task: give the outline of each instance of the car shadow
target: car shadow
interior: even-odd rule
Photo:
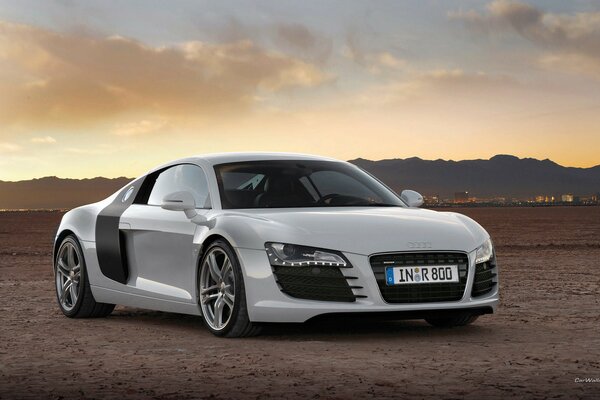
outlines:
[[[492,331],[492,327],[487,327],[482,319],[469,326],[450,328],[437,328],[428,324],[423,320],[387,320],[378,318],[343,316],[330,317],[323,317],[308,321],[304,323],[276,323],[262,324],[262,330],[259,336],[244,339],[246,340],[311,341],[317,340],[326,341],[350,341],[392,338],[428,337],[432,338],[455,337],[459,336],[464,339],[472,335],[478,337]],[[142,323],[164,328],[170,330],[183,331],[187,333],[200,332],[211,335],[199,316],[188,315],[123,307],[119,307],[108,319],[129,325]]]
[[[266,325],[259,339],[292,340],[333,340],[337,341],[344,340],[363,340],[391,338],[432,337],[450,337],[458,334],[462,337],[472,335],[481,335],[488,330],[484,325],[473,325],[451,328],[437,328],[430,325],[423,320],[389,320],[372,318],[350,317],[328,319],[322,318],[301,324],[270,324]]]

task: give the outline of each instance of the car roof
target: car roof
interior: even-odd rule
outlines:
[[[335,159],[326,157],[306,154],[296,153],[268,152],[231,152],[229,153],[216,153],[199,155],[191,157],[190,158],[204,161],[209,164],[214,165],[225,163],[249,161],[276,160],[310,160],[333,161],[340,161]]]
[[[320,156],[296,153],[264,152],[231,152],[227,153],[216,153],[204,154],[173,160],[167,163],[158,166],[146,172],[143,176],[170,166],[185,163],[194,163],[210,167],[220,164],[236,162],[252,161],[285,160],[307,160],[344,162],[336,159]]]

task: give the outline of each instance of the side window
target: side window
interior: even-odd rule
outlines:
[[[189,191],[194,197],[197,208],[210,208],[211,206],[208,191],[208,186],[205,174],[201,168],[197,166],[189,164],[183,164],[168,168],[158,175],[148,199],[147,205],[161,205],[164,197],[171,193],[179,191]]]
[[[254,190],[260,183],[263,180],[264,176],[263,174],[250,173],[238,172],[225,172],[221,174],[224,190]]]

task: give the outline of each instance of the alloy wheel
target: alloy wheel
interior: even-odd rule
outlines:
[[[201,268],[200,283],[199,287],[200,291],[200,304],[205,320],[212,329],[217,330],[221,330],[226,327],[232,317],[235,301],[235,274],[231,261],[225,252],[220,247],[213,247],[205,257]]]
[[[72,242],[65,241],[59,250],[56,262],[55,271],[55,276],[56,286],[59,302],[62,308],[66,311],[70,311],[76,306],[79,293],[79,289],[81,274],[81,257],[78,250]]]

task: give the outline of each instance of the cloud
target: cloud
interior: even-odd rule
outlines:
[[[346,31],[345,45],[342,49],[342,55],[360,65],[365,65],[366,61],[366,52],[363,48],[360,38],[361,37],[359,29],[353,27]]]
[[[521,83],[510,77],[503,75],[488,74],[481,72],[468,72],[458,69],[453,70],[445,69],[441,69],[410,74],[407,78],[388,81],[384,84],[375,85],[352,99],[355,107],[402,107],[419,105],[432,107],[443,103],[445,107],[449,107],[460,102],[466,104],[485,104],[505,101],[512,97],[516,98],[515,93],[519,92],[521,96],[526,90]]]
[[[549,53],[541,56],[538,61],[541,66],[547,69],[566,72],[588,76],[600,79],[600,67],[597,60],[584,54],[570,53],[565,53],[559,54]]]
[[[293,24],[278,24],[276,27],[277,34],[282,41],[291,46],[301,49],[310,49],[314,47],[318,44],[318,39],[306,26],[295,23]]]
[[[161,129],[165,127],[167,123],[164,119],[156,120],[149,120],[145,119],[140,121],[125,123],[121,123],[116,125],[113,130],[112,133],[119,136],[132,136],[139,135],[148,134],[160,131]]]
[[[487,12],[481,13],[473,10],[449,13],[450,18],[462,20],[466,26],[477,33],[494,34],[502,34],[515,33],[540,48],[544,53],[540,58],[542,65],[571,69],[576,73],[587,72],[600,75],[600,12],[593,12],[569,14],[557,14],[545,12],[536,7],[520,2],[504,0],[497,0],[487,4]],[[586,64],[585,70],[579,67],[581,63]]]
[[[117,147],[107,144],[97,144],[92,147],[88,147],[84,148],[80,147],[68,147],[63,150],[69,154],[90,156],[105,155],[110,155],[116,153],[125,148],[124,146]]]
[[[489,32],[496,29],[507,28],[511,27],[524,35],[530,28],[539,24],[543,17],[543,13],[538,9],[527,4],[505,0],[495,0],[487,5],[487,13],[483,14],[474,10],[454,12],[448,13],[451,18],[462,20],[471,28],[483,31]]]
[[[0,103],[0,125],[41,126],[79,126],[129,113],[211,116],[247,110],[251,106],[257,93],[273,93],[296,87],[314,87],[326,81],[329,77],[316,66],[299,59],[265,49],[248,40],[231,43],[212,44],[195,41],[168,46],[155,47],[130,39],[117,36],[101,37],[84,34],[59,33],[31,26],[0,22]]]
[[[347,45],[341,49],[341,56],[352,61],[361,66],[373,74],[378,74],[389,71],[404,69],[408,66],[408,62],[405,60],[397,57],[388,51],[368,53],[351,46]]]
[[[480,72],[467,72],[460,69],[449,70],[447,69],[439,69],[418,74],[412,81],[412,85],[417,85],[423,87],[434,87],[442,91],[450,91],[460,89],[472,91],[487,90],[491,89],[496,90],[505,87],[512,87],[519,86],[518,82],[512,78],[504,75],[497,75]]]
[[[399,59],[390,53],[388,52],[383,52],[379,54],[378,53],[377,60],[380,65],[387,67],[397,69],[395,68],[400,68],[406,64],[407,63],[403,60]]]
[[[280,49],[283,53],[296,56],[303,60],[313,62],[319,65],[325,64],[330,58],[333,48],[333,40],[325,35],[298,22],[264,22],[258,25],[241,21],[234,17],[230,17],[211,30],[219,42],[228,43],[246,41],[251,41],[255,43],[261,43],[268,46]],[[202,25],[202,32],[206,29],[206,25]]]
[[[328,60],[332,52],[333,45],[331,38],[326,38],[310,30],[304,25],[297,23],[280,23],[275,26],[274,33],[275,42],[284,47],[294,51],[304,58],[313,60],[319,63],[323,63]]]
[[[10,153],[17,152],[21,150],[21,146],[18,145],[13,143],[4,142],[0,142],[0,153]]]
[[[369,72],[373,74],[378,74],[408,67],[408,61],[398,57],[387,49],[380,50],[367,46],[364,33],[356,27],[351,27],[346,30],[345,42],[340,51],[340,55],[345,58],[364,68]],[[377,42],[376,37],[370,37],[369,41]]]
[[[378,74],[382,73],[386,71],[393,71],[402,69],[406,68],[408,64],[406,60],[400,59],[388,52],[382,52],[380,53],[372,54],[368,54],[365,58],[368,68],[369,72],[374,74]]]
[[[56,143],[56,139],[50,136],[46,136],[42,137],[35,137],[30,139],[30,140],[32,143],[41,144],[51,144]]]

